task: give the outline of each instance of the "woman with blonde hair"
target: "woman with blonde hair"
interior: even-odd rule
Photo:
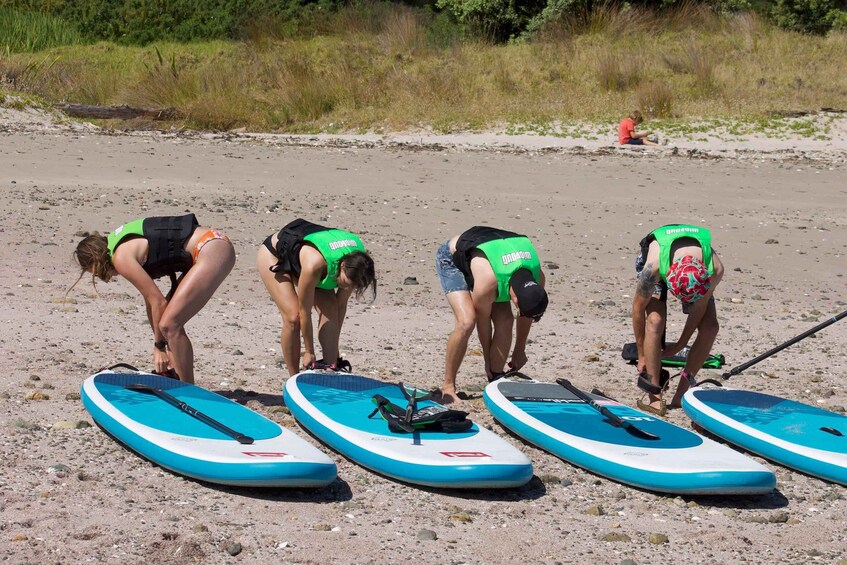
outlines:
[[[181,216],[150,217],[138,219],[121,226],[107,236],[96,233],[86,236],[77,246],[74,255],[82,270],[80,280],[85,273],[91,273],[94,285],[97,279],[108,282],[117,275],[123,276],[141,293],[146,305],[147,315],[153,334],[153,362],[155,372],[175,376],[188,383],[194,383],[194,358],[192,345],[185,331],[185,325],[208,301],[235,265],[235,253],[230,239],[218,230],[200,226],[194,214]],[[172,288],[166,297],[153,280],[166,275],[171,278]]]

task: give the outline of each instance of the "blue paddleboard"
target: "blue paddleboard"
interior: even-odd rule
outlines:
[[[273,487],[321,487],[336,479],[336,465],[329,457],[290,430],[231,400],[200,387],[149,373],[105,370],[86,379],[81,386],[82,402],[97,424],[119,441],[148,460],[176,473],[204,481],[229,485]],[[178,407],[154,393],[155,388],[186,405],[188,410],[195,410],[243,436],[241,443],[220,429]]]
[[[656,417],[633,409],[601,396],[589,395],[597,404],[605,407],[615,415],[658,438],[651,439],[615,425],[597,410],[568,390],[556,384],[533,381],[515,381],[500,379],[487,385],[483,393],[486,406],[503,426],[532,443],[571,463],[613,480],[647,490],[684,494],[760,494],[770,492],[776,484],[774,473],[755,461],[725,446]]]
[[[806,404],[762,393],[735,389],[698,387],[690,390],[683,397],[682,404],[685,412],[696,424],[727,441],[778,463],[833,482],[847,485],[847,417]]]
[[[417,431],[410,433],[397,433],[390,431],[388,424],[379,414],[369,418],[374,409],[373,395],[380,395],[403,408],[408,404],[399,386],[358,375],[321,371],[306,371],[287,379],[284,389],[285,403],[299,423],[326,444],[355,462],[377,473],[405,482],[440,488],[487,488],[520,486],[529,481],[533,474],[532,465],[527,457],[493,432],[475,424],[465,432]],[[423,400],[418,403],[419,410],[435,405],[432,401]]]

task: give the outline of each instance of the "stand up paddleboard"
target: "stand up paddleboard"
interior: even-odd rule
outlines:
[[[416,430],[412,432],[393,432],[385,419],[378,414],[371,416],[376,406],[372,398],[378,395],[397,405],[405,407],[408,402],[399,386],[352,374],[321,371],[306,371],[287,379],[284,388],[285,403],[299,423],[326,444],[355,462],[377,473],[405,482],[440,488],[487,488],[520,486],[529,481],[533,474],[531,462],[524,454],[492,432],[475,424],[465,431],[455,432]],[[422,400],[416,404],[420,411],[440,406],[428,400]]]
[[[117,440],[143,457],[173,472],[204,481],[228,485],[272,487],[321,487],[333,482],[336,477],[336,465],[329,457],[291,431],[235,402],[205,389],[176,380],[144,372],[116,372],[110,369],[101,371],[85,380],[81,388],[82,401],[96,423]]]
[[[613,480],[647,490],[683,494],[760,494],[770,492],[776,484],[774,473],[755,461],[725,446],[682,428],[604,397],[585,393],[568,384],[571,390],[559,385],[531,380],[517,381],[499,379],[486,386],[483,400],[496,419],[505,427],[532,443],[571,463]]]
[[[847,417],[809,405],[762,393],[736,389],[698,387],[690,390],[683,396],[682,405],[685,412],[696,424],[727,441],[778,463],[833,482],[847,485]]]

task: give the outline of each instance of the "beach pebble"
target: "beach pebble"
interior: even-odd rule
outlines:
[[[64,477],[67,473],[71,472],[71,468],[66,465],[62,464],[55,464],[47,468],[47,472],[51,474],[55,474],[60,477]]]
[[[591,354],[584,356],[581,361],[588,362],[598,362],[600,361],[600,357],[596,354]]]
[[[600,540],[608,542],[630,542],[631,540],[630,536],[622,533],[608,533],[601,537]]]
[[[330,531],[332,530],[332,526],[328,524],[322,523],[321,524],[317,524],[311,528],[315,531]]]
[[[778,244],[779,243],[778,240],[774,239],[770,238],[772,239],[767,239],[764,243],[770,245],[774,244]]]
[[[620,565],[638,565],[638,564],[635,560],[631,559],[625,559],[620,562]]]
[[[560,485],[564,487],[571,486],[573,483],[574,482],[568,479],[561,479],[559,482]]]
[[[65,400],[72,401],[76,401],[81,399],[80,393],[76,392],[70,392],[72,393],[67,393],[65,396]]]
[[[669,542],[669,539],[667,535],[658,533],[651,533],[648,539],[649,543],[656,545],[664,544]]]
[[[242,356],[245,354],[239,349],[235,349],[232,351],[232,355],[237,356]]]
[[[438,539],[436,532],[428,529],[423,529],[418,531],[417,535],[417,539],[423,541],[434,541]]]
[[[36,390],[27,394],[25,397],[26,400],[35,401],[45,400],[49,400],[49,395],[37,390]]]
[[[228,553],[232,556],[236,556],[240,554],[242,550],[242,545],[238,542],[234,543],[228,544],[226,549]]]
[[[466,513],[458,513],[450,515],[450,519],[454,521],[466,523],[470,523],[473,521],[470,515]]]
[[[768,522],[773,523],[786,523],[789,518],[788,512],[784,511],[778,511],[773,514],[768,518]]]
[[[75,421],[57,421],[52,425],[52,429],[80,429],[92,427],[89,422],[82,420],[77,420]]]
[[[416,277],[410,276],[412,277],[406,277],[403,282],[403,285],[419,285],[419,283]]]
[[[585,513],[589,515],[598,516],[606,515],[604,509],[599,505],[595,505],[586,509]]]

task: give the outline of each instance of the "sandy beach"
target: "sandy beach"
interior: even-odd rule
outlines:
[[[473,225],[488,224],[527,234],[538,248],[547,276],[551,307],[529,337],[527,373],[542,381],[565,376],[584,389],[597,388],[633,407],[638,396],[635,368],[622,361],[619,349],[632,338],[630,312],[638,241],[653,228],[673,221],[709,226],[727,273],[715,296],[721,328],[714,350],[735,367],[846,309],[847,137],[840,129],[830,142],[700,144],[678,140],[652,151],[523,137],[415,135],[384,137],[115,132],[0,108],[0,186],[5,199],[0,218],[0,289],[5,297],[0,343],[7,371],[0,387],[0,560],[7,563],[381,563],[409,560],[419,563],[763,563],[847,563],[846,488],[752,457],[776,471],[778,488],[766,497],[675,497],[633,489],[573,466],[508,434],[485,409],[480,392],[486,382],[478,343],[474,337],[457,382],[473,418],[528,454],[536,475],[524,488],[502,490],[456,491],[414,487],[383,478],[335,454],[304,432],[282,406],[283,366],[279,340],[280,319],[255,270],[256,251],[264,238],[295,217],[351,230],[362,237],[376,260],[379,290],[374,304],[351,302],[340,346],[358,374],[430,388],[441,384],[446,340],[454,321],[434,271],[434,253],[441,242]],[[186,328],[195,348],[197,384],[235,399],[304,435],[338,462],[338,480],[325,489],[240,489],[209,485],[174,475],[127,451],[95,426],[78,397],[81,381],[100,368],[120,361],[149,369],[151,341],[142,298],[126,280],[93,286],[84,278],[63,303],[62,296],[79,274],[71,256],[81,231],[107,231],[138,217],[187,212],[230,235],[238,253],[236,267],[206,307]],[[838,323],[731,379],[732,386],[767,392],[843,413],[847,404],[847,322]],[[676,305],[669,307],[669,336],[679,334],[685,319]],[[667,419],[688,428],[689,419],[677,409]]]

